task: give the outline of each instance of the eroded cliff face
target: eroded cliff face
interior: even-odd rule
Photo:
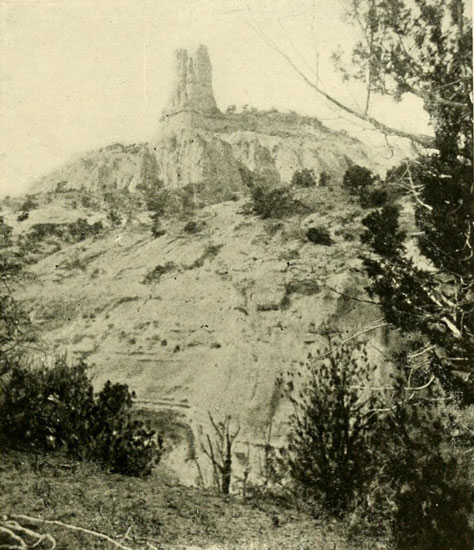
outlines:
[[[162,220],[163,236],[153,239],[148,224],[128,224],[53,253],[30,267],[35,276],[21,292],[51,352],[68,353],[71,360],[83,357],[93,368],[94,382],[98,388],[108,379],[127,384],[137,393],[137,406],[144,409],[151,420],[167,419],[156,428],[170,430],[171,425],[183,427],[183,438],[167,437],[167,463],[184,483],[197,483],[198,474],[192,457],[196,455],[209,484],[213,474],[199,444],[212,432],[207,411],[218,421],[229,415],[242,427],[234,449],[237,455],[245,457],[250,445],[253,477],[258,475],[263,446],[271,426],[271,443],[278,446],[284,442],[289,406],[281,397],[276,378],[283,372],[300,370],[310,354],[314,354],[327,343],[326,332],[340,330],[345,337],[381,323],[378,307],[364,302],[366,281],[361,269],[357,236],[362,212],[335,188],[307,190],[319,197],[320,206],[313,214],[296,215],[280,220],[263,220],[245,210],[247,199],[224,202],[195,210],[191,218],[199,229],[194,234],[184,229],[190,218],[169,217]],[[305,227],[314,223],[328,228],[334,241],[333,246],[314,245],[305,236]],[[386,334],[382,328],[365,333],[371,354],[384,349]],[[244,467],[235,460],[235,475],[239,475]],[[376,354],[376,365],[386,361]],[[47,221],[48,209],[41,217]],[[33,211],[37,219],[42,212]],[[69,214],[75,220],[78,212]]]
[[[178,50],[176,54],[175,75],[170,100],[161,117],[157,136],[152,147],[156,154],[159,177],[166,186],[177,187],[193,184],[203,184],[215,190],[217,200],[228,197],[230,192],[246,190],[240,169],[244,167],[271,184],[288,183],[295,172],[304,168],[313,169],[316,175],[326,170],[333,178],[341,178],[349,165],[355,163],[377,169],[369,159],[369,151],[362,143],[341,133],[333,132],[316,120],[294,114],[284,114],[276,112],[250,112],[224,115],[217,109],[212,87],[212,70],[206,47],[201,45],[193,57],[184,50]]]
[[[33,186],[33,191],[54,190],[61,181],[68,188],[76,189],[81,188],[135,191],[137,187],[161,180],[165,187],[176,188],[194,185],[206,190],[205,199],[209,205],[228,198],[237,191],[244,193],[248,192],[241,173],[243,167],[271,184],[288,183],[296,170],[313,169],[317,177],[324,170],[336,181],[341,180],[344,173],[351,164],[359,164],[380,173],[403,159],[407,155],[395,146],[389,158],[344,133],[331,131],[315,118],[304,117],[294,113],[281,113],[277,111],[230,113],[222,114],[217,107],[212,85],[212,67],[206,47],[201,45],[193,55],[182,49],[175,53],[175,71],[169,100],[159,121],[156,137],[149,144],[126,146],[117,144],[90,153],[44,177]]]

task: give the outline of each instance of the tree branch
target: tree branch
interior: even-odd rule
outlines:
[[[344,104],[321,89],[318,84],[311,81],[297,66],[286,52],[285,52],[266,35],[261,31],[257,30],[251,23],[247,23],[265,43],[273,49],[283,57],[296,73],[312,88],[319,94],[342,110],[370,124],[378,130],[385,134],[395,135],[399,137],[406,138],[426,148],[435,148],[435,141],[433,137],[423,134],[415,134],[394,128],[381,122],[367,114],[358,111]]]

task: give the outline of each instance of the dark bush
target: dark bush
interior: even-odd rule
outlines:
[[[327,246],[331,246],[333,243],[333,241],[328,230],[324,227],[321,226],[317,227],[310,227],[306,232],[306,236],[311,243]]]
[[[68,366],[63,358],[57,358],[51,367],[29,367],[19,363],[12,366],[5,384],[0,421],[0,436],[3,447],[48,452],[64,449],[71,457],[96,461],[116,472],[137,476],[147,475],[161,456],[161,439],[149,428],[140,422],[132,420],[131,413],[134,395],[126,385],[107,383],[98,394],[94,394],[86,365],[81,362],[74,366]]]
[[[29,212],[27,211],[22,211],[17,217],[17,221],[20,222],[25,221],[29,216]]]
[[[364,208],[378,208],[386,205],[389,199],[388,194],[386,190],[381,188],[376,187],[374,188],[365,190],[360,193],[359,201],[361,206]]]
[[[331,177],[329,173],[325,171],[323,171],[320,173],[319,182],[319,186],[324,187],[328,186],[331,181]]]
[[[254,212],[263,218],[279,218],[297,213],[301,210],[301,205],[294,200],[290,192],[287,188],[279,187],[272,187],[261,185],[256,185],[251,189],[251,193],[253,201],[253,208]]]
[[[357,165],[353,165],[346,171],[343,180],[343,185],[351,191],[355,193],[359,193],[365,188],[373,184],[375,178],[372,172],[368,169],[364,167]]]
[[[303,169],[294,173],[292,177],[291,184],[300,187],[311,187],[316,186],[317,183],[314,171],[306,168]]]
[[[193,220],[191,220],[185,224],[184,228],[183,228],[185,232],[192,234],[198,233],[198,232],[202,231],[205,226],[205,222],[200,222]]]
[[[150,284],[158,282],[160,280],[161,276],[167,273],[176,269],[176,264],[172,262],[168,262],[163,265],[158,265],[154,268],[148,271],[143,280],[142,279],[142,284]]]

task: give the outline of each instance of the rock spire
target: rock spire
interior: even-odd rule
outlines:
[[[192,111],[203,114],[211,115],[219,113],[213,93],[212,84],[212,68],[206,45],[200,45],[194,55],[190,55],[187,50],[183,49],[176,50],[175,55],[175,75],[171,94],[168,105],[163,114],[167,116],[184,111]]]

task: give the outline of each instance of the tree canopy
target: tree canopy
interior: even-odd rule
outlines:
[[[418,249],[425,258],[423,264],[408,256],[405,237],[399,228],[397,211],[389,206],[366,217],[364,224],[368,228],[362,239],[371,246],[373,254],[364,260],[371,280],[370,292],[378,297],[388,320],[403,331],[419,331],[423,347],[430,356],[430,367],[446,388],[454,391],[465,401],[474,402],[474,202],[472,148],[472,22],[466,17],[464,2],[460,0],[445,2],[438,0],[352,0],[352,17],[368,30],[370,40],[357,44],[353,53],[354,76],[365,80],[370,89],[400,97],[407,91],[422,97],[435,129],[436,153],[422,155],[390,172],[387,182],[402,184],[414,197],[416,223],[419,230]]]

